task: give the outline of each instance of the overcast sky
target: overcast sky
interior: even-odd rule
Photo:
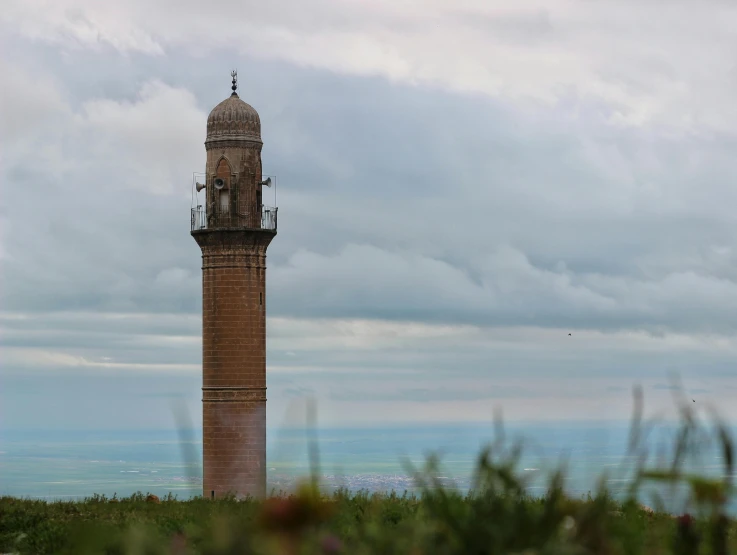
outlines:
[[[6,0],[0,13],[0,180],[0,428],[160,428],[173,426],[171,401],[187,402],[194,422],[200,421],[201,307],[201,252],[189,234],[192,173],[204,171],[206,114],[230,93],[230,69],[239,69],[240,97],[255,107],[262,120],[264,173],[278,176],[279,234],[269,247],[267,280],[269,425],[297,419],[304,399],[315,395],[322,425],[488,420],[497,405],[508,419],[621,420],[630,417],[632,385],[642,383],[651,413],[671,405],[668,373],[679,373],[689,395],[737,419],[737,118],[737,5],[721,0],[638,1],[350,0],[177,0],[98,2],[91,0]]]

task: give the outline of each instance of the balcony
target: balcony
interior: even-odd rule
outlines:
[[[208,215],[204,207],[199,206],[191,209],[191,231],[195,231],[209,229],[221,229],[225,228],[234,229],[252,229],[277,230],[277,207],[263,206],[262,208],[260,221],[254,222],[247,213],[240,213],[236,214],[229,211],[222,211],[216,210]]]

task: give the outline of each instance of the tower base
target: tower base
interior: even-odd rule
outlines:
[[[266,411],[265,388],[258,390],[247,388],[203,388],[203,496],[207,498],[219,498],[230,495],[242,498],[249,497],[263,499],[266,494]],[[243,397],[262,397],[262,400],[243,400]]]

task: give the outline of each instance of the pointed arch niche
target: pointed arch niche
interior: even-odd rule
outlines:
[[[213,199],[217,208],[218,213],[227,217],[231,212],[231,206],[233,194],[231,185],[233,180],[232,172],[232,168],[227,158],[223,156],[218,162],[215,173],[215,179],[219,178],[224,180],[225,185],[221,190],[213,189],[217,198]]]

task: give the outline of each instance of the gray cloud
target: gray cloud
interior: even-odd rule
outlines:
[[[584,136],[561,138],[555,128],[515,126],[513,114],[489,103],[463,103],[443,94],[404,91],[372,81],[343,85],[329,93],[313,80],[301,87],[302,102],[321,93],[341,99],[345,106],[309,104],[310,109],[277,117],[270,156],[283,184],[281,234],[270,255],[269,307],[275,315],[384,318],[498,325],[665,329],[733,333],[731,313],[737,300],[730,228],[734,218],[722,202],[706,205],[705,189],[715,196],[733,195],[726,187],[729,141],[717,144],[663,138],[657,149],[633,146],[646,138],[633,130],[593,144],[597,128],[591,123]],[[49,144],[63,151],[29,171],[21,156],[10,158],[8,204],[14,206],[5,243],[12,260],[3,266],[6,282],[4,305],[11,310],[77,309],[199,311],[199,256],[186,229],[188,169],[201,153],[201,111],[189,93],[155,83],[143,86],[137,102],[88,100],[78,113],[67,114],[77,143]],[[442,112],[453,127],[450,133],[432,133],[425,114]],[[43,192],[44,202],[24,206],[20,196],[31,187]],[[690,170],[681,164],[686,152],[700,152],[705,160]],[[20,233],[16,223],[34,217],[44,223]],[[344,169],[332,174],[319,160],[340,160]],[[620,181],[612,178],[618,166],[630,165]],[[300,136],[308,151],[286,146]],[[664,172],[650,185],[643,185],[653,171]],[[57,172],[61,158],[68,169],[65,179]],[[682,173],[692,174],[698,189],[685,182]],[[278,132],[287,120],[295,133]],[[661,204],[666,188],[677,193]],[[349,120],[346,112],[367,114]],[[322,154],[310,163],[307,152]],[[723,166],[724,178],[713,172]]]
[[[493,37],[497,40],[501,39],[505,42],[529,47],[531,43],[538,47],[543,41],[551,45],[550,37],[554,34],[555,30],[549,10],[539,8],[532,10],[517,12],[489,14],[481,14],[477,12],[467,12],[459,11],[453,18],[463,26],[478,30]],[[560,34],[556,32],[557,38],[560,38]]]
[[[395,391],[370,392],[346,389],[338,392],[331,392],[329,396],[332,400],[355,402],[389,401],[412,402],[452,401],[475,400],[489,400],[510,397],[540,398],[541,393],[534,393],[523,387],[496,387],[489,389],[463,390],[459,389],[419,388],[402,389]]]
[[[308,397],[314,395],[315,392],[313,388],[305,387],[289,387],[281,390],[282,395],[289,397]]]
[[[203,169],[205,114],[229,93],[227,70],[240,66],[242,96],[259,110],[263,123],[265,172],[278,175],[279,235],[270,248],[267,304],[270,320],[269,361],[274,388],[287,397],[335,382],[334,402],[346,402],[360,381],[377,373],[438,379],[454,372],[466,378],[529,376],[652,378],[672,369],[725,380],[733,374],[737,278],[734,162],[734,60],[720,18],[695,4],[680,3],[678,16],[648,2],[624,12],[612,2],[572,12],[562,4],[544,10],[491,6],[468,12],[434,1],[425,4],[420,20],[411,5],[260,4],[249,7],[250,21],[230,9],[232,26],[201,22],[202,4],[186,2],[157,30],[149,26],[163,6],[130,2],[104,14],[87,1],[71,1],[30,17],[33,6],[14,2],[1,14],[4,86],[0,96],[3,201],[0,207],[0,342],[6,375],[35,371],[62,375],[196,374],[200,355],[200,254],[188,231],[191,173]],[[375,392],[374,400],[461,400],[462,390],[441,390],[431,385]],[[342,330],[336,320],[376,323]],[[599,385],[597,391],[617,393],[621,384]],[[525,330],[510,340],[507,330]]]
[[[660,390],[677,391],[681,389],[680,387],[671,385],[663,384],[653,384],[652,389],[656,390]]]
[[[711,393],[711,389],[701,388],[684,388],[679,386],[658,383],[651,386],[651,390],[664,391],[682,391],[686,394],[706,394]]]

